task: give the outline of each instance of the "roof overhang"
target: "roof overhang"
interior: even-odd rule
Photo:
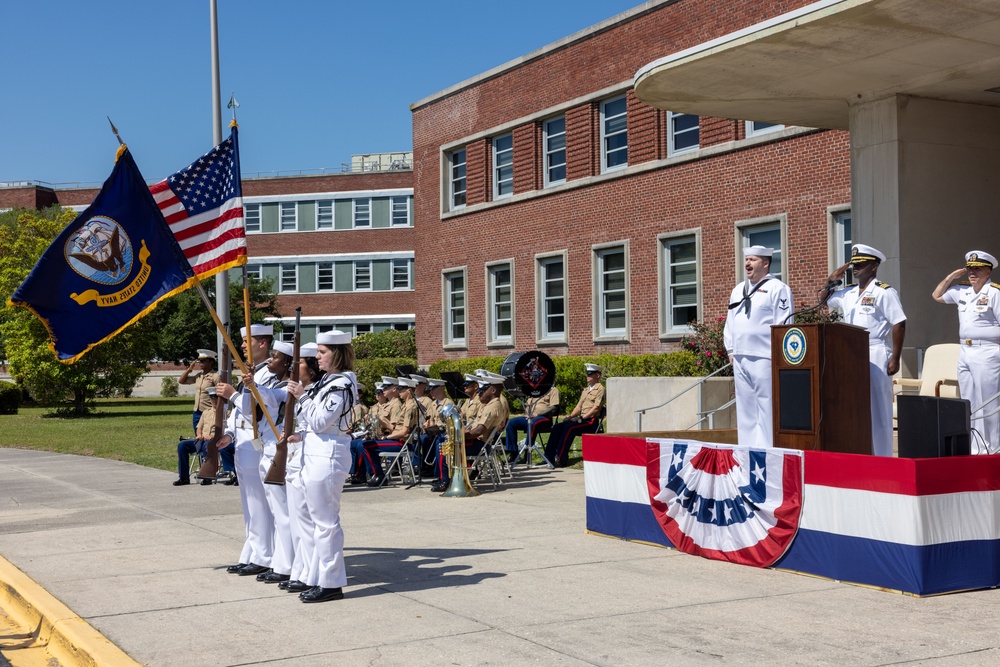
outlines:
[[[849,105],[893,95],[906,95],[1000,107],[1000,3],[995,0],[821,0],[805,7],[658,60],[643,67],[635,76],[635,95],[645,103],[671,111],[718,117],[756,120],[809,127],[848,129]]]

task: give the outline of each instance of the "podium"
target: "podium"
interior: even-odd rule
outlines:
[[[812,323],[808,324],[771,326],[773,422],[774,446],[803,450],[818,450],[848,453],[872,454],[869,354],[868,349],[869,336],[866,329],[843,323]]]

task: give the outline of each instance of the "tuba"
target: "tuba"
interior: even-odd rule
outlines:
[[[442,455],[451,457],[451,480],[448,490],[441,494],[444,497],[471,497],[481,495],[472,487],[469,477],[465,447],[464,430],[458,409],[453,405],[446,405],[439,412],[445,423],[446,439],[442,446]]]

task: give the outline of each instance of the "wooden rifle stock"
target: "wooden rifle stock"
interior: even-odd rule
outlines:
[[[214,480],[218,474],[219,466],[218,442],[222,437],[225,429],[226,407],[226,399],[216,394],[215,405],[214,434],[206,445],[206,457],[197,474],[198,479],[209,479]],[[228,349],[223,346],[220,362],[219,376],[222,383],[228,383],[230,358]]]
[[[287,462],[288,458],[288,439],[294,431],[294,415],[295,397],[289,393],[285,404],[281,438],[277,441],[275,454],[264,480],[265,484],[281,485],[285,484]],[[290,381],[299,382],[300,338],[300,324],[301,308],[296,308],[296,322],[293,340],[293,356],[290,371]]]

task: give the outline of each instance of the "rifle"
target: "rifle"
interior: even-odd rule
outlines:
[[[295,397],[289,393],[286,400],[283,419],[283,432],[276,444],[276,451],[270,466],[263,480],[265,484],[285,485],[286,469],[288,457],[288,438],[292,435],[294,428],[294,415]],[[293,341],[293,357],[290,369],[290,381],[299,382],[300,336],[300,326],[301,308],[296,308],[296,316]]]
[[[215,479],[219,469],[219,462],[218,443],[224,433],[226,417],[226,399],[217,394],[215,398],[215,409],[214,434],[206,445],[206,457],[196,476],[200,479]],[[219,371],[220,383],[229,383],[229,373],[230,357],[228,348],[223,347],[220,360],[220,367]]]

